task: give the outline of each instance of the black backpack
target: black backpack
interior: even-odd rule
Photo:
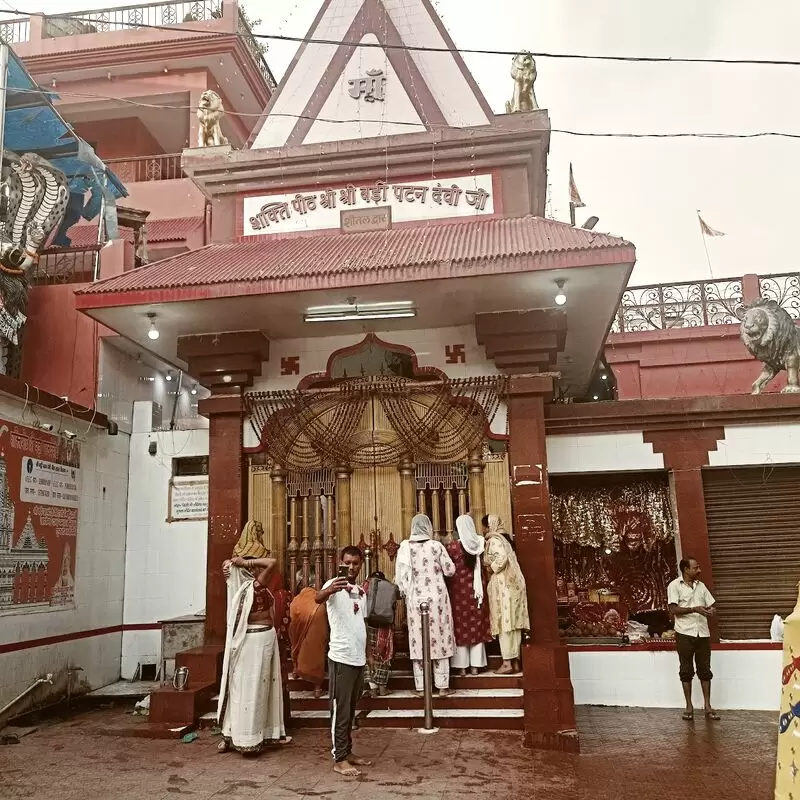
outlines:
[[[385,578],[384,573],[376,572],[368,580],[366,611],[365,617],[367,624],[377,627],[393,625],[395,616],[395,608],[399,593],[397,586]]]

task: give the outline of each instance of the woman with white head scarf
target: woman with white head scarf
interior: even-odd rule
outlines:
[[[530,629],[525,580],[512,545],[513,538],[506,530],[499,515],[489,514],[482,521],[486,543],[484,560],[491,573],[488,585],[488,595],[492,636],[498,636],[503,662],[496,674],[509,674],[520,671],[520,652],[523,631]]]
[[[473,675],[487,665],[485,643],[492,640],[485,581],[480,558],[485,548],[485,540],[477,531],[472,517],[466,514],[456,518],[456,539],[446,547],[455,567],[455,573],[447,582],[453,614],[456,650],[451,662],[451,667],[460,670],[462,676],[468,667]]]
[[[454,575],[455,567],[444,546],[433,538],[433,529],[430,519],[421,513],[412,518],[411,537],[400,544],[396,562],[396,582],[405,600],[409,634],[409,652],[412,662],[416,692],[423,691],[422,618],[419,607],[423,601],[430,604],[430,647],[433,664],[434,683],[441,697],[449,693],[449,661],[455,650],[452,613],[445,578]]]

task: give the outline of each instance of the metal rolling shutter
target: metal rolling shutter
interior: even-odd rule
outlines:
[[[714,584],[714,593],[717,604],[721,637],[725,639],[769,639],[772,616],[778,614],[784,617],[792,611],[797,600],[800,577],[800,467],[766,466],[753,468],[708,469],[703,471],[706,511]]]

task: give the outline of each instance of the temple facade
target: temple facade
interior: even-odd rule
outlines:
[[[90,282],[67,287],[80,324],[94,327],[88,341],[112,340],[120,350],[87,385],[98,388],[99,412],[119,421],[126,446],[125,499],[115,511],[116,537],[123,530],[124,583],[109,600],[120,605],[120,672],[125,679],[162,664],[162,622],[190,614],[202,628],[201,645],[176,656],[195,676],[188,692],[156,691],[151,702],[152,724],[186,724],[208,711],[226,627],[226,592],[220,569],[248,518],[262,521],[288,590],[320,584],[334,573],[338,549],[350,543],[361,547],[370,566],[393,576],[396,551],[417,511],[430,515],[438,539],[451,541],[456,515],[498,513],[512,530],[527,585],[532,630],[524,646],[523,677],[485,682],[468,702],[456,696],[436,710],[440,724],[520,729],[531,746],[577,751],[574,704],[680,707],[682,701],[665,592],[682,556],[696,557],[720,610],[714,634],[715,703],[721,708],[778,708],[780,646],[769,641],[771,616],[791,611],[800,564],[800,540],[795,536],[800,456],[800,401],[779,380],[762,396],[748,394],[760,367],[738,339],[744,307],[762,294],[797,319],[797,276],[754,276],[661,287],[627,287],[637,252],[629,240],[545,218],[550,116],[510,80],[506,114],[491,109],[428,0],[326,0],[279,86],[268,86],[263,115],[245,131],[234,100],[220,130],[229,144],[195,147],[196,123],[187,123],[179,166],[196,210],[202,208],[203,240],[186,240],[136,269],[132,260]],[[293,724],[324,724],[328,713],[291,685]],[[68,551],[50,603],[80,598],[82,574],[70,575]],[[368,708],[367,724],[407,725],[411,707]],[[0,582],[3,546],[13,547],[0,515]]]

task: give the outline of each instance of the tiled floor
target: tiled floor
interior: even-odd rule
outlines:
[[[15,746],[0,747],[0,797],[71,800],[139,800],[186,796],[188,800],[302,800],[386,800],[403,797],[418,800],[463,800],[467,797],[544,800],[659,800],[678,796],[712,800],[768,800],[772,795],[776,734],[774,713],[728,712],[721,723],[684,723],[676,712],[660,710],[583,708],[578,712],[583,753],[579,756],[524,750],[517,732],[442,731],[430,737],[404,730],[366,729],[356,733],[356,750],[377,762],[360,781],[340,779],[331,772],[326,730],[299,730],[293,745],[252,759],[216,754],[216,739],[205,731],[192,743],[98,736],[100,728],[110,728],[123,711],[98,710],[42,726]]]

